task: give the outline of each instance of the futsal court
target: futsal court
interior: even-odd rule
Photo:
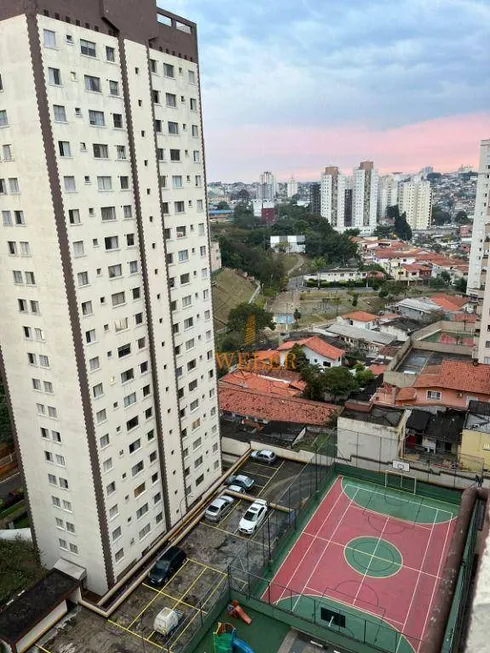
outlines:
[[[385,486],[338,476],[270,583],[262,598],[334,630],[392,653],[418,653],[434,601],[454,529],[458,506],[418,495],[416,480],[394,472],[386,472]]]

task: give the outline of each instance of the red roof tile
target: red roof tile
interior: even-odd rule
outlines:
[[[411,387],[407,387],[400,389],[400,390],[396,396],[396,401],[408,401],[413,400],[416,398],[417,394],[415,389]]]
[[[342,315],[342,318],[365,322],[375,321],[377,317],[376,315],[363,311],[355,311],[350,313]]]
[[[381,374],[386,370],[387,365],[383,364],[371,364],[368,369],[375,375],[377,376]]]
[[[475,365],[470,362],[444,360],[440,366],[438,373],[433,373],[437,370],[433,366],[428,373],[423,373],[419,375],[415,382],[413,387],[418,388],[429,388],[433,387],[450,389],[462,392],[472,392],[479,394],[490,395],[490,365]]]
[[[248,371],[241,370],[237,370],[222,377],[221,381],[244,389],[253,390],[275,395],[288,396],[299,396],[307,385],[305,383],[296,379],[293,387],[289,380],[281,380]]]
[[[455,311],[460,309],[468,303],[468,298],[464,297],[445,295],[447,294],[438,294],[430,297],[430,300],[440,306],[442,309],[450,311]]]
[[[287,341],[283,343],[278,347],[278,351],[288,351],[296,345],[305,346],[323,357],[335,360],[339,359],[344,355],[345,351],[339,348],[333,346],[316,336],[313,336],[308,338],[294,341]]]
[[[219,404],[221,410],[246,417],[270,421],[282,421],[300,424],[323,425],[335,413],[339,411],[339,407],[328,404],[292,397],[282,397],[272,396],[267,393],[252,390],[248,390],[227,384],[219,381]]]

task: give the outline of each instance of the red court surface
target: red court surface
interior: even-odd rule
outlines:
[[[303,596],[324,597],[361,611],[366,618],[372,615],[384,620],[405,637],[417,653],[425,632],[455,525],[453,514],[448,512],[446,521],[437,522],[437,511],[431,523],[410,522],[369,509],[346,494],[340,476],[335,481],[277,572],[262,599],[275,604],[289,597],[293,611],[297,604],[290,597]],[[366,573],[354,568],[347,560],[356,538],[373,541],[374,549],[370,559],[382,566],[387,561],[375,554],[383,548],[395,551],[400,564],[384,577],[377,577],[370,572],[370,563],[366,564]],[[383,502],[384,488],[373,486],[373,491],[364,483],[363,492],[373,492]],[[421,499],[416,495],[405,493],[407,504],[414,504],[414,511]],[[344,478],[344,482],[356,484],[353,480]]]

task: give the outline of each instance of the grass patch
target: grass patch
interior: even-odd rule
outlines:
[[[239,304],[248,301],[254,292],[256,287],[255,283],[241,276],[233,270],[224,267],[220,272],[213,277],[213,285],[212,289],[214,309],[215,329],[223,329],[227,324],[229,312]]]
[[[20,509],[26,509],[25,506],[25,501],[23,500],[14,504],[8,508],[0,512],[0,519],[3,519],[7,517],[12,514],[16,513]]]
[[[42,565],[39,553],[32,543],[17,538],[11,541],[0,540],[0,606],[3,605],[15,595],[33,583],[41,579],[46,575],[47,571]]]

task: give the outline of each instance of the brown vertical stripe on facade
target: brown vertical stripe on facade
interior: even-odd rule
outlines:
[[[153,326],[151,299],[149,284],[148,270],[144,245],[145,237],[136,159],[136,147],[134,137],[134,131],[132,123],[131,98],[129,90],[128,68],[126,56],[124,39],[120,36],[119,41],[121,72],[123,87],[123,94],[126,108],[127,128],[131,160],[131,166],[133,181],[133,187],[138,235],[139,252],[142,264],[142,275],[147,317],[149,347],[152,370],[152,380],[155,411],[155,418],[159,453],[162,488],[165,495],[164,508],[166,524],[167,529],[170,528],[170,517],[167,473],[166,475],[162,426],[162,412],[156,380],[162,371],[158,370],[155,349],[156,344]],[[154,123],[150,128],[154,130]]]
[[[65,285],[76,361],[92,471],[99,523],[107,581],[110,587],[115,582],[109,540],[109,532],[104,502],[104,496],[98,457],[96,434],[94,425],[84,353],[83,340],[79,317],[74,279],[72,270],[68,236],[60,181],[57,166],[56,154],[51,126],[49,105],[45,82],[36,11],[31,4],[27,14],[28,32],[38,108],[49,180]]]

